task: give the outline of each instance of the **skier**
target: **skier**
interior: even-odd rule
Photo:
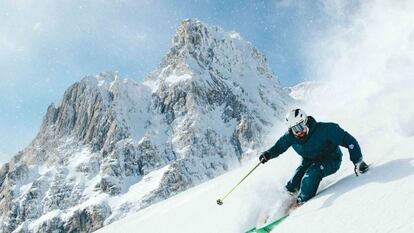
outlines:
[[[356,139],[337,124],[331,123],[318,122],[311,116],[307,116],[303,110],[299,109],[294,109],[286,116],[286,122],[289,128],[287,132],[268,150],[263,152],[259,157],[260,162],[264,164],[271,159],[275,158],[286,151],[291,146],[302,158],[301,164],[296,170],[294,175],[285,187],[288,192],[297,199],[289,208],[289,210],[301,205],[316,195],[321,179],[334,173],[339,169],[342,158],[342,153],[338,145],[348,148],[350,159],[354,164],[354,170],[356,175],[364,173],[368,170],[368,166],[363,160],[360,147]]]

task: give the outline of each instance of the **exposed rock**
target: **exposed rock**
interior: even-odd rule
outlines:
[[[80,210],[76,210],[66,223],[64,228],[64,232],[91,232],[95,231],[103,226],[105,220],[111,213],[110,207],[106,204],[90,206],[86,209]]]

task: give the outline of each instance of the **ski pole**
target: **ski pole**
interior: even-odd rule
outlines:
[[[232,192],[236,189],[236,187],[242,183],[261,163],[260,161],[252,170],[247,173],[248,174],[244,176],[230,191],[222,198],[217,200],[217,203],[218,205],[222,205],[223,204],[223,200]]]

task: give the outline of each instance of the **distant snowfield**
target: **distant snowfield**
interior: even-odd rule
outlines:
[[[332,181],[336,182],[296,211],[272,232],[333,232],[338,233],[361,232],[367,233],[382,232],[397,232],[410,233],[414,232],[414,96],[413,88],[414,84],[414,4],[403,0],[394,6],[392,1],[371,2],[362,4],[353,16],[351,23],[345,28],[335,29],[322,40],[318,49],[319,63],[314,65],[323,80],[330,86],[301,108],[320,121],[334,121],[355,136],[360,143],[366,162],[372,164],[372,169],[366,174],[356,177],[347,151],[343,149],[344,155],[341,169],[335,174],[323,179],[322,187]],[[256,158],[225,174],[164,201],[151,206],[103,228],[97,232],[168,232],[227,233],[247,231],[260,221],[261,216],[269,214],[275,218],[281,215],[282,210],[281,205],[287,197],[283,190],[284,185],[293,173],[299,162],[299,157],[290,148],[284,155],[261,166],[224,201],[224,205],[218,206],[215,202],[237,183],[257,162]]]

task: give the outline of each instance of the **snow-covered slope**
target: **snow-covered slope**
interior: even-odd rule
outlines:
[[[356,232],[397,232],[408,233],[413,232],[414,204],[414,156],[411,145],[414,139],[401,141],[400,149],[386,155],[380,153],[376,158],[370,157],[368,161],[373,163],[373,169],[367,174],[357,177],[353,174],[352,162],[345,160],[339,173],[328,178],[322,185],[327,184],[327,180],[332,181],[338,180],[335,185],[328,188],[318,196],[296,211],[272,232],[337,232],[341,233]],[[244,167],[228,173],[220,177],[186,191],[174,197],[145,209],[103,228],[97,232],[101,233],[128,232],[180,232],[184,233],[197,232],[203,233],[218,232],[243,232],[250,229],[261,220],[262,213],[273,213],[275,218],[281,215],[279,208],[287,196],[280,190],[298,163],[293,152],[289,152],[279,159],[270,162],[256,171],[233,193],[228,198],[222,206],[216,205],[216,199],[228,191],[255,163],[251,162]]]
[[[263,149],[262,143],[273,129],[281,122],[292,99],[287,95],[270,69],[265,57],[250,43],[234,32],[227,32],[217,27],[209,26],[197,20],[184,20],[172,41],[172,46],[157,68],[141,83],[121,78],[118,73],[103,73],[85,78],[69,87],[58,105],[50,104],[39,132],[31,144],[0,169],[0,228],[2,232],[50,232],[54,230],[65,232],[90,232],[159,201],[166,199],[187,189],[224,173],[236,167]]]
[[[414,233],[414,127],[412,123],[414,116],[413,76],[414,72],[414,19],[413,15],[414,5],[409,1],[401,1],[397,4],[393,1],[368,1],[361,4],[345,28],[338,28],[326,34],[326,38],[318,38],[320,45],[312,44],[316,49],[315,67],[323,77],[328,87],[314,95],[319,97],[316,101],[301,106],[318,120],[337,122],[359,140],[365,161],[372,164],[372,169],[366,174],[356,177],[353,172],[353,164],[349,161],[348,152],[345,150],[341,169],[335,174],[324,179],[322,187],[332,181],[336,182],[296,211],[276,228],[272,232],[299,232],[338,233],[361,232],[367,233],[382,232]],[[141,211],[124,219],[107,226],[98,232],[211,232],[245,232],[261,219],[262,213],[271,213],[275,217],[280,216],[282,211],[280,207],[286,196],[281,189],[293,173],[299,162],[298,157],[291,149],[283,155],[261,166],[225,200],[224,205],[218,206],[215,202],[243,177],[256,164],[257,158],[240,168]]]

